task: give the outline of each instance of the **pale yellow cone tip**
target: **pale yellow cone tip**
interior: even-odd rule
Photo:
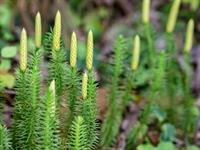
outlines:
[[[86,72],[83,74],[82,85],[82,95],[83,99],[86,99],[87,95],[87,88],[88,76]]]
[[[88,34],[87,43],[86,58],[86,66],[88,70],[91,70],[93,66],[93,34],[91,30],[90,30]]]
[[[56,14],[56,17],[59,17],[60,19],[61,15],[59,9]]]
[[[136,34],[134,41],[134,46],[132,56],[133,54],[132,58],[132,62],[131,67],[133,71],[136,70],[137,70],[139,62],[140,52],[140,37],[137,35]]]
[[[187,25],[186,37],[185,42],[184,51],[188,53],[189,53],[192,48],[193,42],[194,27],[194,20],[192,19],[190,19]]]
[[[36,48],[40,48],[41,47],[42,33],[42,27],[41,20],[41,16],[39,12],[37,12],[35,20],[35,44]]]
[[[172,33],[175,27],[177,18],[178,17],[179,7],[180,9],[181,0],[174,0],[174,1],[169,14],[166,28],[166,32],[168,33]]]
[[[23,71],[25,71],[27,67],[27,36],[26,31],[23,27],[21,34],[20,41],[20,69]]]
[[[145,24],[149,22],[150,14],[150,5],[151,1],[149,0],[143,0],[142,11],[142,15],[143,23],[145,23]]]
[[[91,35],[93,35],[93,33],[91,29],[90,29],[88,34]]]
[[[60,11],[57,11],[56,17],[55,18],[55,22],[53,32],[53,45],[52,46],[53,50],[59,50],[60,49],[60,45],[61,31],[61,16]]]
[[[76,37],[76,34],[73,30],[72,35],[72,37]]]
[[[49,89],[53,97],[52,98],[50,102],[51,114],[52,112],[51,116],[54,117],[55,116],[56,108],[56,93],[55,84],[55,80],[52,80],[50,84]]]
[[[41,16],[40,12],[37,12],[36,17],[37,18],[41,18]]]
[[[22,33],[26,33],[26,29],[24,28],[22,28]]]
[[[50,91],[52,91],[53,95],[55,95],[55,80],[52,80],[49,87]]]
[[[73,32],[71,36],[71,40],[70,51],[70,66],[74,68],[76,66],[77,52],[77,40],[75,32]]]

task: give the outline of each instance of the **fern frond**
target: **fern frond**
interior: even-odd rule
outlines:
[[[81,116],[77,116],[79,117],[76,117],[71,126],[70,131],[68,146],[69,150],[89,150],[89,143],[87,137],[88,137],[87,134],[87,128],[85,124],[84,120]]]
[[[0,150],[11,150],[12,149],[11,146],[11,142],[10,135],[6,127],[0,124]]]
[[[42,149],[47,150],[56,150],[60,149],[60,145],[61,141],[59,134],[59,124],[57,112],[56,107],[55,85],[55,81],[52,81],[50,86],[46,92],[46,94],[42,100],[40,105],[40,109],[38,117],[39,117],[38,122],[39,120],[39,124],[38,128],[39,134],[37,148],[35,149],[40,150]]]
[[[125,44],[125,40],[123,36],[119,36],[116,41],[114,45],[114,51],[115,53],[113,63],[113,70],[111,78],[111,83],[109,89],[110,89],[109,96],[108,107],[109,109],[107,110],[106,117],[103,124],[101,136],[101,143],[102,145],[107,147],[112,145],[118,133],[121,119],[122,112],[120,111],[121,107],[120,105],[122,100],[120,99],[121,92],[119,88],[120,86],[120,76],[122,73],[124,68],[123,67],[124,54]]]

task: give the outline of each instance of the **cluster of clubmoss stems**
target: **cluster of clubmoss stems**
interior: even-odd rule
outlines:
[[[133,139],[137,139],[138,135],[140,132],[142,128],[142,125],[144,125],[148,124],[148,120],[152,105],[156,103],[156,101],[154,101],[155,97],[156,90],[152,91],[146,102],[143,110],[141,115],[139,119],[141,124],[141,126],[137,129],[136,133],[134,130],[134,135],[130,138],[132,139],[128,139],[128,144],[127,142],[126,149],[128,150],[132,149],[136,143],[136,142],[133,141]],[[147,41],[148,57],[148,62],[149,62],[148,66],[153,73],[153,69],[155,66],[155,56],[157,59],[156,55],[158,55],[156,52],[154,42],[154,36],[152,31],[152,27],[150,23],[145,23],[143,24],[144,36],[146,43]],[[129,79],[126,81],[132,81],[128,83],[132,83],[132,84],[125,83],[127,84],[127,89],[129,93],[130,93],[134,86],[134,81],[133,83],[134,77],[135,71],[129,71],[131,72],[128,77],[125,77]],[[150,85],[151,90],[155,84],[153,82],[153,85]],[[126,94],[126,91],[125,92]]]
[[[187,145],[188,144],[192,141],[188,142],[190,133],[195,133],[194,132],[194,126],[193,122],[194,119],[192,111],[194,105],[193,98],[191,91],[191,87],[189,86],[192,80],[192,72],[193,72],[190,64],[191,62],[191,56],[186,52],[184,52],[183,55],[183,57],[185,64],[183,72],[184,88],[184,94],[185,96],[183,101],[185,110],[184,112],[185,120],[183,123],[183,128],[184,132],[183,137],[185,137],[185,141]],[[191,134],[191,136],[195,136],[192,134]]]

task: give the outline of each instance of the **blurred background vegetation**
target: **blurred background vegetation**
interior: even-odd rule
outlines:
[[[112,44],[117,35],[122,34],[130,39],[130,48],[131,50],[132,38],[139,30],[141,19],[141,5],[142,1],[134,0],[0,0],[0,55],[0,79],[4,86],[11,89],[14,85],[14,71],[18,62],[18,52],[19,35],[22,27],[25,27],[29,36],[29,47],[33,46],[34,24],[34,17],[39,10],[42,16],[43,33],[47,32],[54,23],[54,17],[57,10],[60,10],[62,15],[62,27],[65,45],[69,49],[69,42],[72,31],[76,31],[79,41],[78,58],[80,67],[84,68],[85,48],[85,38],[89,29],[93,30],[95,41],[95,63],[97,70],[105,73],[104,63],[112,53]],[[200,17],[199,4],[200,0],[182,0],[181,10],[179,16],[179,18],[176,29],[178,43],[182,44],[181,37],[184,37],[186,23],[190,18],[194,18],[196,23],[195,32],[195,47],[198,47],[198,42],[200,38]],[[151,21],[158,31],[165,31],[165,25],[172,0],[152,0],[151,11]],[[162,35],[158,35],[157,47],[162,48],[163,44]]]

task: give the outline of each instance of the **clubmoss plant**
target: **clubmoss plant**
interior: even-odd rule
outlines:
[[[180,97],[180,94],[182,94],[182,87],[183,87],[181,79],[180,68],[178,62],[176,58],[178,51],[177,53],[177,48],[175,42],[174,43],[175,39],[173,33],[176,23],[180,6],[181,1],[179,0],[175,0],[172,5],[169,15],[166,27],[166,32],[165,36],[166,42],[166,54],[168,58],[166,64],[166,80],[169,100],[170,106],[172,106],[176,105],[177,101],[177,97]],[[176,111],[174,108],[175,107],[172,107],[168,108],[168,115],[175,124],[176,121],[175,117]]]
[[[138,124],[134,125],[135,126],[131,128],[127,138],[126,150],[130,150],[134,148],[138,142],[138,140],[139,140],[143,139],[146,133],[147,129],[147,125],[149,124],[149,120],[151,113],[151,109],[153,105],[157,105],[160,96],[166,96],[162,93],[165,93],[165,76],[166,70],[165,72],[166,59],[166,55],[164,51],[160,51],[162,52],[156,54],[154,57],[155,60],[156,58],[155,64],[153,69],[152,67],[153,75],[152,82],[149,88],[150,88],[150,92],[145,103],[144,109],[142,111],[140,116],[138,120]],[[138,46],[135,46],[133,56],[136,55],[137,57],[139,56],[137,50],[138,52]],[[139,59],[134,59],[134,56],[132,60],[133,61],[137,61]],[[133,70],[136,71],[136,67],[132,67]],[[136,45],[138,44],[137,40],[136,38],[135,45]],[[134,62],[131,63],[134,64],[132,63],[136,64]]]
[[[150,94],[149,92],[148,98],[146,101],[143,112],[142,112],[140,117],[139,120],[142,126],[148,125],[148,124],[152,123],[150,119],[149,119],[152,113],[153,108],[158,106],[159,108],[160,97],[165,97],[166,95],[166,60],[167,62],[166,52],[163,50],[157,54],[156,63],[154,68],[152,69],[153,73],[153,77],[151,82],[152,82],[149,88],[150,90]],[[139,130],[141,130],[140,128]]]
[[[39,150],[43,149],[50,150],[56,150],[60,149],[60,142],[61,142],[59,130],[59,124],[56,105],[56,94],[55,85],[55,81],[53,80],[50,85],[46,92],[46,93],[40,104],[40,111],[39,120],[40,124],[38,130],[40,133],[38,139],[37,149]]]
[[[70,135],[68,144],[69,150],[89,150],[90,148],[88,147],[87,134],[87,128],[84,121],[83,117],[79,116],[77,117],[75,117],[75,119],[72,124],[70,130]]]
[[[197,110],[196,106],[195,106],[192,94],[190,88],[192,86],[190,86],[192,79],[192,69],[190,63],[191,63],[190,52],[192,48],[193,42],[194,27],[194,23],[193,19],[190,19],[187,25],[187,29],[186,33],[185,44],[183,53],[183,57],[185,62],[184,71],[184,95],[185,93],[184,106],[183,121],[182,126],[183,124],[184,134],[185,139],[186,137],[186,141],[188,140],[189,136],[190,133],[194,133],[195,128],[197,119],[197,116],[194,110]]]
[[[55,25],[54,23],[53,33],[51,33],[47,34],[51,37],[47,37],[47,39],[46,41],[50,39],[52,40],[51,43],[51,49],[50,47],[51,55],[51,61],[49,65],[49,80],[55,80],[56,85],[56,89],[58,105],[60,103],[63,92],[65,88],[66,82],[66,69],[67,67],[66,62],[66,58],[63,45],[61,39],[61,15],[59,11],[58,11],[55,18]],[[47,46],[46,48],[48,48]]]
[[[173,32],[176,24],[177,19],[180,6],[181,1],[179,0],[174,0],[174,2],[173,3],[169,14],[167,23],[166,28],[166,44],[167,54],[168,52],[170,56],[169,57],[174,54],[174,52],[176,49],[174,42]]]
[[[36,49],[31,53],[30,58],[30,62],[27,68],[27,38],[25,32],[25,30],[22,31],[20,47],[20,67],[19,76],[21,77],[17,86],[20,90],[19,92],[23,92],[24,93],[18,93],[17,91],[16,100],[16,105],[15,109],[16,111],[14,114],[14,129],[17,133],[19,137],[17,137],[17,141],[12,141],[16,144],[20,144],[16,146],[18,146],[23,149],[24,148],[31,150],[32,149],[36,149],[38,133],[37,129],[38,117],[38,105],[40,98],[40,73],[41,51],[40,49],[41,45],[41,32],[41,20],[39,12],[36,17],[35,25],[36,25],[35,39]],[[18,130],[24,134],[19,134],[17,130]],[[20,86],[24,86],[25,87],[20,87]],[[25,114],[22,112],[26,112]],[[25,95],[22,94],[25,93]],[[21,91],[24,90],[26,91]]]
[[[15,104],[14,113],[13,119],[14,119],[12,131],[13,137],[12,135],[13,147],[15,147],[17,149],[26,149],[26,141],[29,133],[27,131],[26,120],[26,116],[24,113],[24,112],[28,112],[28,104],[29,90],[29,83],[27,67],[27,37],[25,29],[23,29],[21,33],[20,46],[20,67],[17,71],[16,78],[16,95],[15,100],[16,100]]]
[[[6,127],[0,124],[0,150],[11,150],[12,149],[11,144],[10,134],[9,133]]]
[[[126,107],[128,102],[133,99],[133,96],[131,96],[131,93],[134,87],[135,87],[134,84],[135,73],[137,70],[139,65],[140,55],[140,39],[139,35],[136,35],[134,39],[133,45],[132,56],[131,63],[130,67],[125,71],[127,72],[125,78],[125,87],[123,95],[123,100],[121,104],[122,106],[122,112],[124,111],[125,107]]]
[[[95,94],[90,92],[92,91],[96,88],[96,84],[94,82],[90,82],[90,80],[91,76],[88,76],[87,91],[87,95],[83,101],[83,107],[82,111],[83,117],[84,118],[87,129],[87,138],[89,142],[89,146],[91,149],[95,149],[98,143],[99,134],[98,132],[99,124],[98,124],[96,119],[97,117],[97,109],[96,98],[94,99],[92,99],[94,95]],[[83,93],[83,97],[85,96]],[[84,88],[84,85],[83,86]]]
[[[154,43],[155,39],[154,29],[151,24],[149,20],[150,20],[150,12],[151,0],[143,0],[142,9],[142,18],[144,34],[144,40],[146,41],[148,50],[148,56],[147,54],[148,60],[148,64],[146,64],[150,67],[148,68],[153,68],[155,58],[154,60],[154,58],[156,54],[155,53],[155,47]]]
[[[68,100],[69,113],[67,121],[67,125],[65,130],[69,130],[68,129],[70,125],[74,119],[74,117],[78,115],[80,112],[80,99],[79,101],[80,95],[80,78],[77,67],[76,68],[77,54],[77,40],[75,32],[73,32],[71,38],[70,55],[70,61],[69,72],[67,78],[67,89],[68,97],[67,102]]]
[[[27,113],[26,120],[28,136],[26,141],[27,145],[27,149],[31,150],[32,149],[36,149],[38,134],[37,127],[38,129],[38,111],[40,99],[40,90],[41,92],[40,83],[41,75],[40,71],[41,57],[41,34],[42,36],[41,29],[41,18],[40,13],[37,13],[35,21],[35,50],[31,53],[30,58],[30,63],[27,70],[29,82],[30,82],[29,87],[29,91],[30,95],[27,100],[28,101],[28,106],[27,106],[29,111]]]
[[[109,109],[107,111],[104,122],[103,123],[101,133],[101,145],[107,147],[111,146],[115,141],[117,135],[119,131],[119,129],[121,118],[121,111],[119,111],[121,108],[120,103],[121,105],[121,100],[120,81],[120,77],[122,73],[124,68],[123,65],[123,61],[125,57],[124,55],[125,43],[126,45],[125,39],[124,37],[120,35],[115,42],[114,47],[114,57],[112,71],[111,81],[109,89],[110,89],[109,93],[109,100],[107,105]]]
[[[87,82],[84,82],[82,83],[87,83],[87,93],[86,96],[83,92],[83,98],[85,97],[85,99],[83,99],[83,116],[84,120],[85,120],[88,132],[88,139],[90,147],[90,148],[95,149],[98,143],[98,128],[99,126],[96,119],[98,111],[97,108],[97,100],[96,95],[97,85],[95,82],[95,77],[93,67],[93,34],[91,30],[90,30],[88,34],[87,40],[86,59],[86,64],[87,72],[83,78],[83,81],[84,81],[84,77],[85,79],[87,74],[88,78]],[[82,84],[82,88],[86,87],[86,85]]]

